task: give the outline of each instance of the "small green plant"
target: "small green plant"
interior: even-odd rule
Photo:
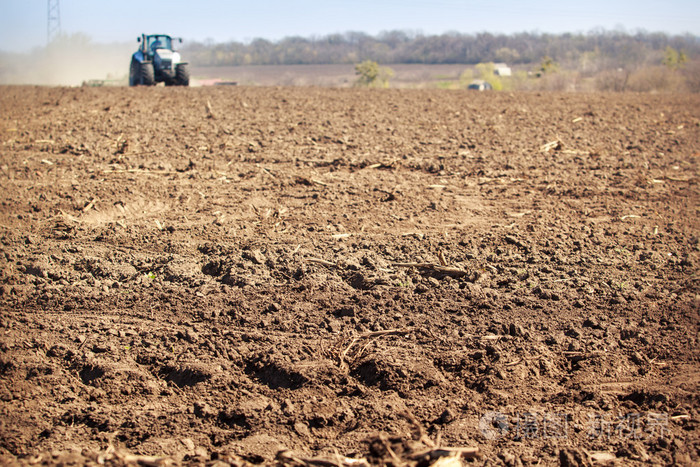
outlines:
[[[367,60],[355,66],[355,74],[359,76],[355,86],[366,87],[378,87],[385,88],[389,86],[389,81],[394,75],[394,71],[390,68],[386,67],[382,67],[376,62],[369,60]]]
[[[618,247],[614,249],[615,252],[621,255],[627,256],[631,254],[629,250],[628,250],[624,247]]]
[[[548,74],[556,72],[559,70],[559,66],[552,58],[548,56],[543,56],[540,66],[536,73],[536,77],[541,77]]]
[[[152,280],[156,278],[156,274],[154,272],[150,272],[146,274],[146,276],[147,278]]]
[[[615,290],[621,291],[625,290],[627,286],[626,282],[622,281],[623,282],[612,282],[611,280],[611,288]]]

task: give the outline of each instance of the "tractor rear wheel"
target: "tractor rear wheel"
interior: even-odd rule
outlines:
[[[147,86],[152,86],[156,84],[155,79],[154,67],[152,63],[145,62],[140,64],[140,84]]]
[[[184,86],[189,86],[190,77],[188,65],[184,63],[176,65],[176,76],[175,81],[177,85]]]

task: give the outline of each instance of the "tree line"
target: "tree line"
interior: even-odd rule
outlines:
[[[233,41],[224,43],[202,42],[191,42],[183,48],[188,58],[194,65],[205,66],[334,64],[354,64],[367,60],[388,64],[474,64],[490,62],[505,62],[511,65],[539,64],[545,56],[565,66],[608,68],[612,64],[626,68],[632,64],[643,65],[663,59],[669,48],[692,59],[700,56],[700,37],[692,35],[670,35],[663,33],[595,30],[587,33],[572,33],[554,34],[525,32],[507,35],[484,32],[476,34],[450,33],[429,36],[405,31],[388,31],[374,36],[360,32],[348,32],[308,38],[296,36],[274,41],[259,38],[246,43]]]

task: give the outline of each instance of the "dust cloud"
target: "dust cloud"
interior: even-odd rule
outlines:
[[[0,52],[0,84],[20,84],[77,86],[92,80],[103,81],[107,84],[127,84],[131,54],[137,50],[136,40],[131,43],[103,44],[92,43],[89,37],[82,34],[61,35],[46,47],[33,49],[30,53],[19,54]]]

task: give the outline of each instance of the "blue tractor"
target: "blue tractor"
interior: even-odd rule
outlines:
[[[169,35],[159,34],[149,35],[143,34],[136,40],[140,43],[139,50],[132,55],[129,78],[129,86],[135,86],[139,85],[152,86],[162,81],[167,86],[189,86],[190,77],[188,63],[183,61],[179,53],[174,48],[172,44],[176,41],[182,42],[182,38],[173,38]]]

